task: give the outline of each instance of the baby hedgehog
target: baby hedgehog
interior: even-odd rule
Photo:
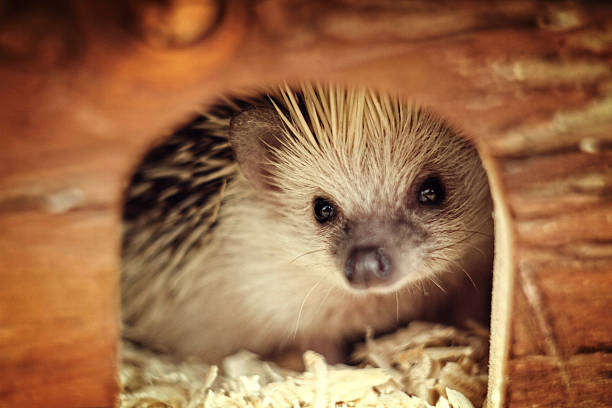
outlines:
[[[273,358],[278,354],[314,349],[336,363],[344,358],[346,341],[361,337],[369,326],[377,333],[389,331],[413,319],[437,319],[460,324],[467,316],[487,322],[492,262],[492,232],[491,201],[486,177],[476,150],[437,118],[412,106],[400,97],[352,86],[305,84],[294,91],[285,86],[260,99],[230,103],[215,109],[153,149],[144,159],[128,187],[124,215],[122,298],[125,337],[145,345],[185,355],[197,355],[212,363],[242,348]]]

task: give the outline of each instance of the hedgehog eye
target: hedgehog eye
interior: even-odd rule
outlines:
[[[441,205],[445,198],[445,191],[444,186],[440,178],[436,176],[432,176],[424,180],[421,184],[418,190],[417,197],[419,202],[424,205],[429,206],[437,206]]]
[[[314,214],[317,221],[321,224],[329,222],[334,216],[336,212],[334,206],[331,202],[326,199],[320,197],[316,197],[313,203]]]

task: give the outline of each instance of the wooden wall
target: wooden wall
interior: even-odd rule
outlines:
[[[476,140],[484,155],[496,198],[498,263],[495,277],[490,398],[494,406],[608,406],[612,400],[612,4],[604,2],[510,1],[499,2],[453,1],[446,2],[373,0],[298,1],[142,0],[96,2],[32,1],[0,2],[0,406],[95,407],[112,406],[117,392],[118,270],[121,195],[131,169],[152,141],[167,134],[220,93],[246,89],[286,80],[317,79],[356,81],[384,89],[399,90],[440,113]]]

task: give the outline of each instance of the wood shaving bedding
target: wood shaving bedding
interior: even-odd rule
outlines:
[[[207,408],[224,407],[247,408],[363,408],[369,407],[426,408],[468,408],[482,405],[486,393],[488,342],[488,333],[485,329],[477,327],[467,331],[437,324],[414,322],[394,333],[377,339],[368,336],[365,343],[357,347],[353,358],[362,363],[358,366],[328,365],[323,357],[313,352],[305,352],[304,357],[305,371],[301,373],[281,369],[272,363],[262,361],[252,353],[244,351],[224,359],[222,376],[216,366],[210,366],[193,359],[179,361],[169,356],[157,354],[136,347],[124,341],[120,377],[122,388],[119,405],[124,408]]]

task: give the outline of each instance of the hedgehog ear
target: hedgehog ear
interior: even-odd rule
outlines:
[[[242,171],[250,182],[258,189],[267,190],[273,190],[277,188],[270,181],[271,167],[270,162],[273,158],[271,148],[279,147],[284,134],[281,120],[276,111],[270,108],[256,107],[242,112],[232,118],[230,122],[229,133],[229,139],[234,151],[236,159]]]

